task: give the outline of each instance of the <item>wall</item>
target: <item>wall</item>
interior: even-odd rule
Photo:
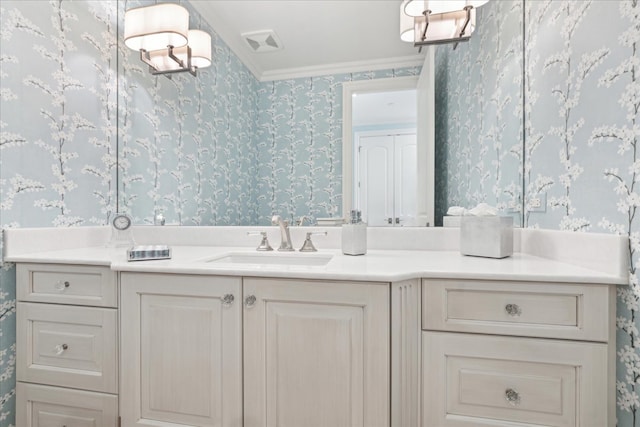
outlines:
[[[640,4],[636,1],[525,1],[524,37],[524,90],[506,80],[499,87],[486,80],[477,80],[478,58],[489,58],[486,67],[495,71],[504,70],[505,56],[494,55],[494,43],[482,43],[486,33],[469,43],[468,49],[438,51],[436,92],[442,94],[443,87],[457,96],[439,96],[439,106],[452,113],[448,117],[438,114],[436,133],[438,147],[443,140],[451,142],[439,155],[447,157],[449,176],[438,175],[440,182],[445,181],[449,191],[439,195],[445,204],[471,203],[484,198],[490,202],[496,200],[491,188],[478,186],[478,174],[467,174],[465,165],[475,168],[488,167],[494,158],[490,150],[483,150],[485,143],[482,131],[479,139],[469,133],[466,123],[455,116],[460,110],[455,97],[477,99],[486,89],[516,100],[524,92],[524,111],[515,105],[504,110],[505,114],[517,113],[515,117],[504,118],[510,121],[523,117],[524,129],[524,186],[525,190],[524,219],[526,227],[612,233],[629,236],[631,257],[630,286],[618,289],[617,340],[617,407],[618,427],[639,426],[640,347],[638,314],[640,294],[637,271],[640,236],[640,223],[635,215],[640,199],[636,185],[640,171],[637,151],[640,134],[640,61],[638,47],[640,40]],[[509,7],[506,2],[491,2],[481,12],[500,18],[500,22],[517,20],[517,6]],[[463,110],[478,108],[481,121],[496,120],[496,110],[463,105]],[[488,31],[507,47],[513,40],[508,33],[495,33],[491,26]],[[459,70],[471,70],[466,78]],[[484,31],[484,18],[479,30]]]
[[[342,83],[357,80],[419,75],[421,67],[406,68],[302,78],[261,83],[259,90],[256,142],[259,150],[257,171],[258,205],[258,222],[264,224],[275,213],[297,220],[303,215],[313,218],[341,215],[342,174],[341,151],[342,127]]]

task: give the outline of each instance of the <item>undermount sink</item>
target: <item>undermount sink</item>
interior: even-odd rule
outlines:
[[[206,261],[207,263],[224,264],[237,264],[259,266],[269,265],[274,266],[302,266],[307,267],[324,266],[332,259],[333,255],[329,254],[305,253],[281,253],[275,252],[255,253],[239,252],[237,253],[228,253]]]

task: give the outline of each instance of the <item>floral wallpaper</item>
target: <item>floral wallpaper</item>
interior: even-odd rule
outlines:
[[[50,2],[32,1],[1,1],[0,6],[0,107],[2,114],[0,121],[0,226],[5,227],[46,226],[68,226],[104,224],[115,206],[116,182],[115,108],[116,104],[115,65],[116,60],[115,37],[116,2],[64,2],[59,0]],[[0,268],[0,427],[14,424],[15,386],[15,271],[10,264],[4,263]]]
[[[256,143],[258,148],[257,187],[258,217],[259,223],[267,223],[274,213],[295,221],[305,215],[313,223],[317,217],[332,217],[341,214],[342,176],[342,83],[350,81],[420,75],[421,67],[405,68],[294,79],[261,83],[258,92],[258,119],[256,131]]]
[[[438,166],[436,180],[436,224],[440,226],[442,217],[448,206],[472,207],[482,202],[495,206],[503,212],[512,214],[518,224],[522,203],[522,169],[523,147],[522,124],[522,69],[523,65],[522,44],[522,1],[517,0],[490,2],[477,10],[477,27],[469,41],[458,45],[454,50],[451,45],[436,47],[436,157]]]
[[[195,79],[188,75],[150,76],[132,51],[117,43],[117,12],[144,1],[1,0],[0,15],[0,227],[103,225],[116,209],[131,213],[137,221],[150,223],[159,212],[171,223],[198,225],[265,223],[273,212],[294,218],[332,216],[341,205],[341,82],[353,80],[419,74],[419,67],[258,83],[207,24],[191,9],[192,25],[212,33],[215,62]],[[438,47],[436,58],[437,209],[442,212],[452,204],[469,205],[484,201],[522,218],[525,226],[622,234],[630,236],[630,286],[618,288],[618,427],[638,427],[640,358],[637,315],[640,295],[637,272],[640,226],[635,216],[639,198],[637,190],[640,93],[637,44],[640,39],[640,6],[636,0],[577,0],[492,1],[479,10],[478,29],[469,43]],[[0,268],[0,427],[14,425],[15,385],[15,269],[6,262]]]
[[[526,157],[525,170],[525,220],[527,226],[578,231],[605,232],[630,236],[630,286],[618,288],[617,327],[617,401],[619,426],[640,426],[640,336],[638,332],[638,317],[640,294],[638,274],[640,223],[636,217],[636,210],[640,205],[638,188],[640,165],[637,149],[640,141],[640,4],[635,0],[612,1],[526,2],[527,53],[526,98],[528,107],[525,124]],[[531,201],[539,198],[546,201],[543,211],[531,209]],[[597,25],[598,30],[595,38],[593,30]]]
[[[436,138],[439,158],[448,165],[437,172],[441,209],[457,204],[470,205],[482,200],[510,209],[512,183],[499,179],[495,161],[502,155],[501,171],[505,163],[523,156],[516,146],[524,146],[524,166],[520,174],[524,187],[523,222],[526,227],[625,234],[630,240],[630,286],[618,287],[617,328],[617,426],[622,427],[640,426],[640,351],[638,318],[640,294],[637,269],[640,249],[640,224],[636,216],[640,201],[638,190],[640,163],[637,151],[640,135],[640,45],[640,3],[635,0],[605,1],[557,0],[519,2],[491,2],[482,8],[477,32],[467,46],[461,45],[454,51],[447,47],[438,48],[436,58]],[[521,120],[521,130],[506,127],[486,96],[504,107],[502,119],[508,122]],[[524,65],[512,52],[511,45],[522,45],[524,36]],[[510,73],[509,67],[524,66],[524,80]],[[503,130],[500,141],[490,129],[493,125]],[[522,26],[519,36],[511,31],[514,22]],[[518,107],[524,99],[524,108]]]
[[[156,215],[163,214],[168,224],[195,225],[243,225],[255,223],[255,170],[257,151],[253,139],[255,126],[258,82],[213,30],[187,2],[182,4],[190,10],[190,27],[205,30],[212,36],[212,66],[199,70],[197,79],[187,73],[174,74],[170,77],[149,75],[147,66],[139,60],[139,54],[120,43],[119,48],[120,121],[119,126],[119,209],[132,215],[135,223],[153,223]],[[121,17],[128,8],[154,3],[154,1],[132,1],[119,2]]]

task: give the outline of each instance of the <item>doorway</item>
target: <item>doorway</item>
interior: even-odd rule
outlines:
[[[354,137],[356,150],[354,157],[355,163],[355,171],[354,178],[358,181],[354,184],[355,192],[355,208],[361,210],[363,219],[370,226],[382,226],[393,227],[414,225],[416,214],[416,155],[417,149],[415,128],[406,129],[362,132],[357,132]]]

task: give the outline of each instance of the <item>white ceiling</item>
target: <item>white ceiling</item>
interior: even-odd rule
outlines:
[[[417,117],[417,93],[415,89],[391,92],[355,94],[352,101],[352,118],[353,126],[388,124],[398,124],[402,123],[415,124]]]
[[[196,9],[255,76],[262,81],[346,72],[352,72],[420,65],[424,62],[424,54],[419,54],[412,44],[400,41],[399,34],[400,0],[190,0]],[[285,48],[276,52],[260,53],[253,52],[239,34],[270,29],[274,30]]]

